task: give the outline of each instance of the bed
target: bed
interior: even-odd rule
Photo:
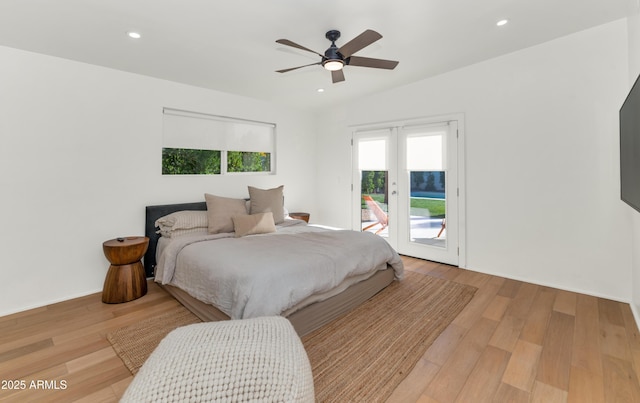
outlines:
[[[203,321],[212,321],[249,318],[276,314],[288,318],[299,335],[307,334],[364,302],[393,282],[403,278],[403,266],[399,256],[383,239],[371,234],[352,231],[338,231],[309,225],[301,220],[287,219],[277,225],[274,233],[237,237],[232,233],[199,233],[177,238],[166,238],[157,232],[156,221],[173,213],[187,211],[207,211],[207,202],[146,206],[145,235],[151,240],[144,261],[146,275],[153,278],[168,292]],[[208,274],[209,266],[222,265],[225,260],[232,268],[217,274]],[[325,260],[336,256],[339,262],[353,260],[358,259],[343,266],[358,266],[345,275],[341,264]],[[329,284],[317,285],[308,281],[316,277]],[[287,282],[294,277],[305,284],[293,286]],[[240,291],[232,289],[231,285],[249,283]],[[230,272],[238,272],[239,280],[227,278]],[[335,270],[338,279],[325,280]],[[284,270],[284,274],[272,274],[275,269]],[[314,268],[313,264],[325,265],[321,269]],[[306,268],[302,275],[296,271],[301,268]],[[258,252],[262,254],[252,258],[248,256]],[[339,244],[350,246],[341,250]],[[216,256],[212,260],[208,255]]]

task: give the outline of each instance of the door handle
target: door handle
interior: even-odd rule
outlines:
[[[395,190],[394,191],[393,190],[391,194],[394,195],[397,193]]]

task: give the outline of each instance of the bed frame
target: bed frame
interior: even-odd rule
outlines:
[[[349,311],[369,299],[394,281],[395,275],[394,271],[390,266],[385,269],[379,271],[368,279],[352,285],[341,293],[322,301],[313,303],[287,316],[299,335],[302,336],[316,329]],[[160,235],[156,233],[155,221],[159,218],[176,211],[191,210],[206,210],[206,202],[195,202],[178,204],[146,206],[145,234],[150,240],[148,249],[144,257],[144,264],[147,277],[153,277],[155,272],[157,243]],[[213,306],[198,300],[179,288],[168,285],[160,285],[164,289],[203,321],[214,321],[230,319],[226,314]]]

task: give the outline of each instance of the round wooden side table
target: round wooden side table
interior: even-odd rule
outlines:
[[[308,223],[310,215],[309,213],[301,212],[295,212],[291,213],[290,211],[289,216],[290,217],[294,219],[303,220]]]
[[[117,238],[103,242],[103,251],[107,259],[111,264],[109,268],[105,279],[102,296],[102,302],[107,303],[118,303],[127,302],[141,297],[147,293],[147,283],[144,268],[140,260],[144,255],[148,247],[149,241],[147,237],[134,236],[134,237]]]

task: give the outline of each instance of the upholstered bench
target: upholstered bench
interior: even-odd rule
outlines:
[[[208,402],[212,401],[229,402],[314,402],[313,380],[309,361],[301,341],[288,320],[281,317],[264,317],[252,319],[201,323],[175,329],[164,338],[141,368],[123,395],[122,402]]]

